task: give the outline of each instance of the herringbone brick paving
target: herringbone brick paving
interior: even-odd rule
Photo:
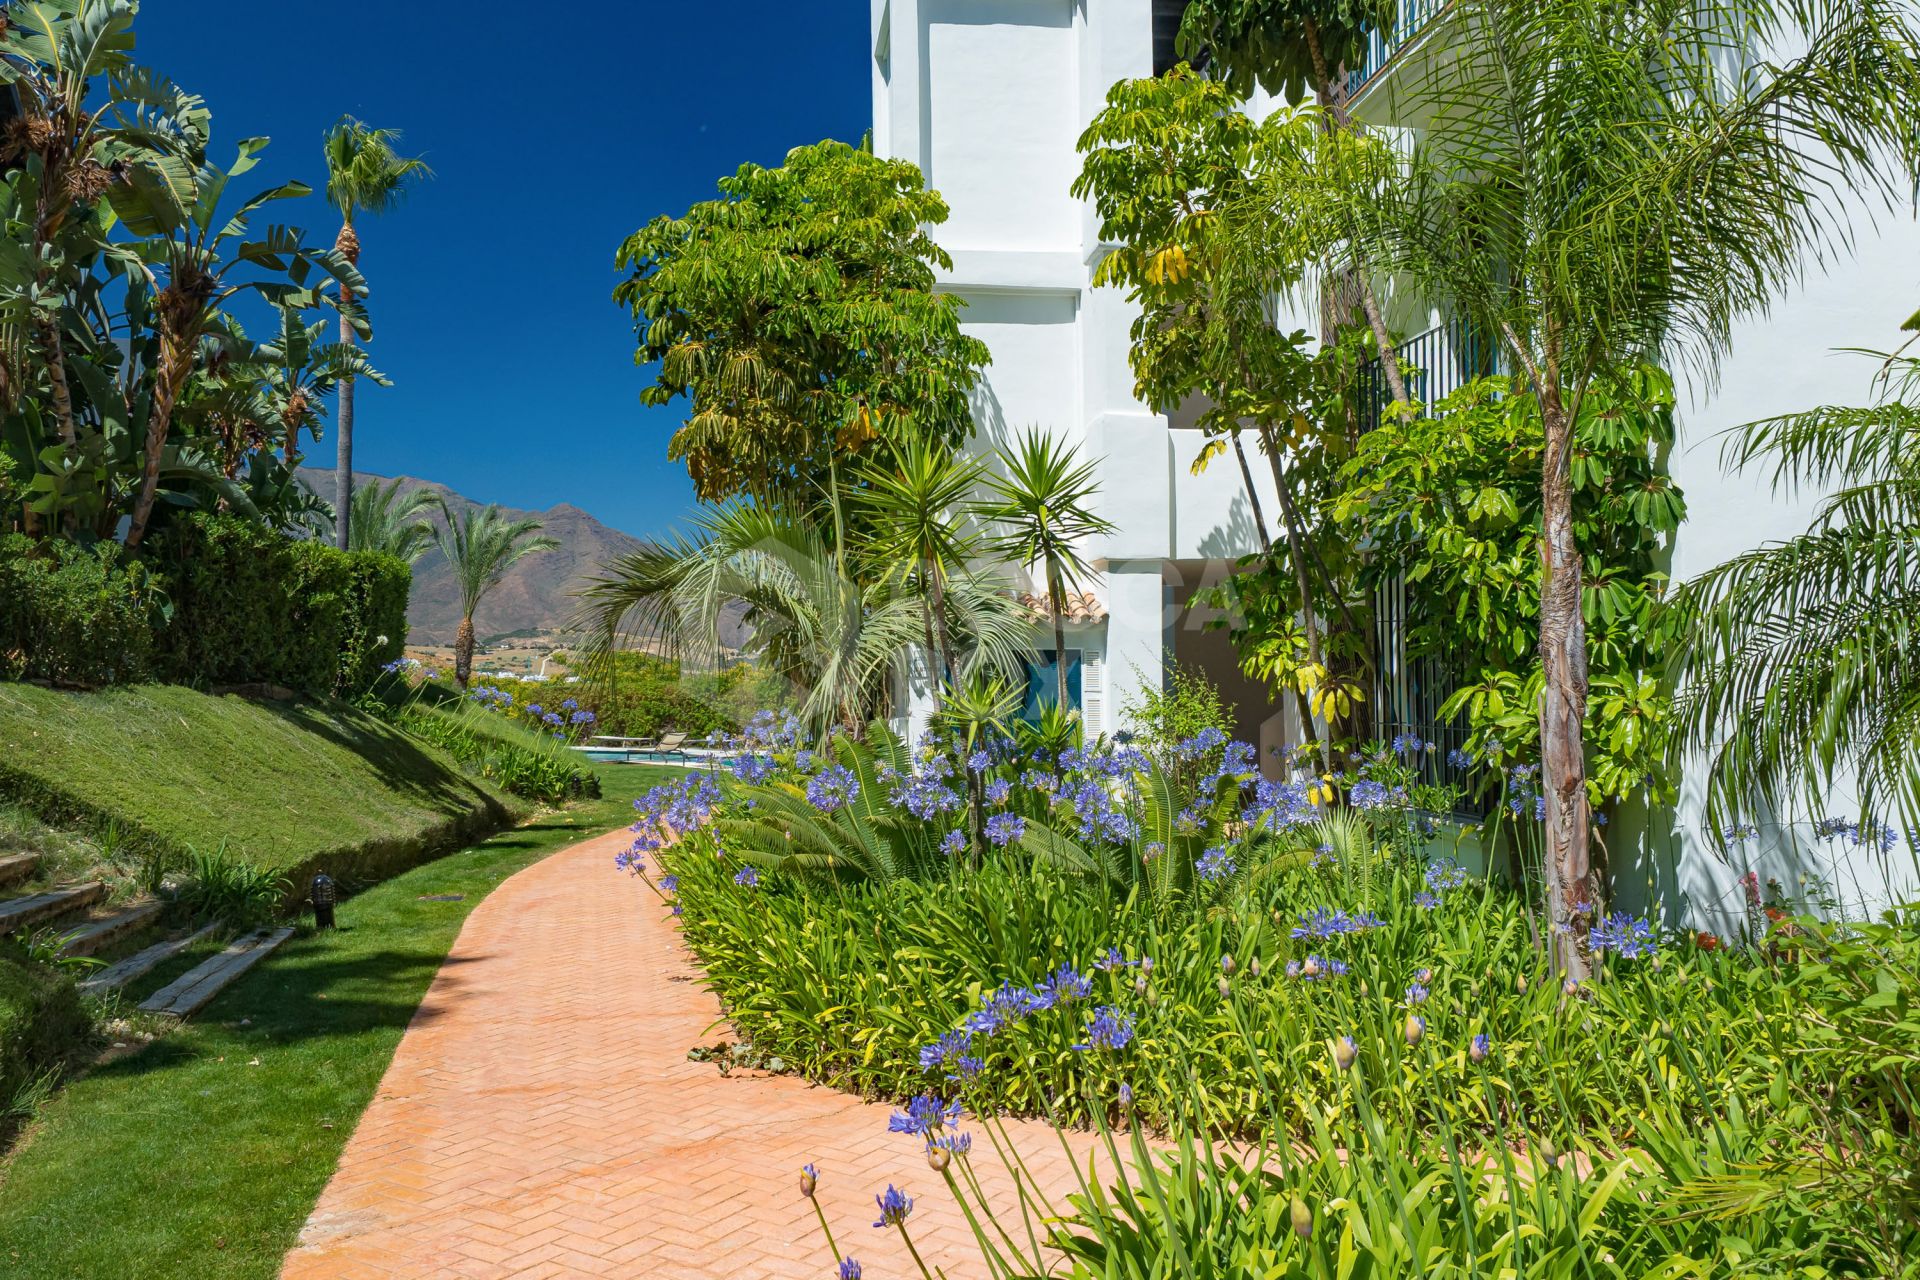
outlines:
[[[819,1166],[821,1199],[842,1249],[861,1260],[869,1280],[917,1276],[896,1231],[873,1229],[873,1195],[892,1182],[917,1200],[910,1226],[925,1259],[952,1280],[985,1274],[964,1219],[913,1138],[886,1133],[888,1108],[788,1077],[721,1077],[712,1065],[687,1061],[688,1048],[717,1039],[718,1003],[702,986],[669,918],[645,887],[613,870],[612,857],[631,837],[618,832],[571,847],[510,878],[474,910],[406,1032],[391,1065],[283,1270],[285,1280],[391,1280],[396,1277],[628,1277],[747,1280],[832,1276],[835,1268],[796,1180],[802,1163]],[[1043,1126],[1016,1123],[1013,1136],[1034,1175],[1060,1196],[1076,1184],[1058,1140]],[[983,1141],[973,1160],[996,1206],[1013,1209],[1013,1183]]]

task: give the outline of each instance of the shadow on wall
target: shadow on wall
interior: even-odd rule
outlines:
[[[1750,893],[1757,892],[1763,904],[1778,894],[1791,910],[1855,920],[1872,919],[1891,906],[1920,899],[1920,849],[1903,837],[1888,846],[1855,828],[1836,831],[1822,825],[1823,818],[1851,824],[1858,819],[1858,803],[1850,788],[1837,788],[1833,804],[1822,813],[1783,812],[1756,817],[1751,836],[1717,845],[1706,826],[1700,766],[1685,768],[1678,805],[1649,812],[1645,806],[1623,807],[1607,840],[1613,855],[1615,896],[1619,907],[1735,938],[1755,913]]]

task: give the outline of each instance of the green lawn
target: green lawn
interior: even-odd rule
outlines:
[[[220,847],[254,865],[300,871],[324,863],[337,876],[372,879],[412,864],[431,849],[457,847],[507,825],[518,805],[464,772],[449,756],[342,704],[261,702],[161,685],[134,686],[81,694],[6,683],[0,686],[0,799],[13,801],[61,825],[114,826],[137,841],[143,836],[176,849]]]
[[[61,1091],[0,1171],[0,1273],[12,1280],[90,1280],[126,1276],[146,1280],[274,1277],[389,1062],[404,1028],[469,911],[500,881],[559,847],[630,821],[632,798],[677,769],[600,766],[605,797],[535,821],[382,883],[342,904],[338,932],[298,936],[188,1024],[138,1054],[93,1071]],[[422,901],[441,894],[465,894],[462,901]]]

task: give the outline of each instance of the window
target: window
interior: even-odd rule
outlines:
[[[1056,698],[1056,669],[1053,652],[1049,650],[1026,660],[1026,688],[1020,719],[1036,723],[1043,707],[1052,705]],[[1068,648],[1065,652],[1067,664],[1066,701],[1070,710],[1083,708],[1083,674],[1082,651]]]
[[[1163,75],[1180,61],[1175,49],[1178,32],[1188,4],[1188,0],[1152,0],[1152,69],[1155,76]]]

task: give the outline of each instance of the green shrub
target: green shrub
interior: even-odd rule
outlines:
[[[405,595],[397,577],[409,572],[398,562],[373,552],[344,553],[318,542],[295,540],[257,524],[234,517],[194,514],[173,521],[158,541],[154,556],[167,582],[174,615],[159,639],[161,671],[169,680],[201,686],[259,682],[277,683],[312,695],[352,695],[365,688],[381,665],[399,656],[405,640]]]
[[[580,754],[544,735],[481,708],[457,702],[435,705],[423,699],[407,702],[397,714],[397,723],[409,733],[439,747],[472,771],[516,795],[549,804],[599,795],[599,782]]]
[[[124,561],[116,543],[87,547],[54,540],[34,541],[22,535],[0,535],[0,678],[32,678],[86,685],[140,680],[150,673],[154,626],[161,620],[162,591],[140,563]]]
[[[29,963],[13,949],[0,944],[0,1110],[7,1110],[13,1099],[43,1076],[62,1067],[87,1037],[90,1027],[71,976],[55,968]]]

